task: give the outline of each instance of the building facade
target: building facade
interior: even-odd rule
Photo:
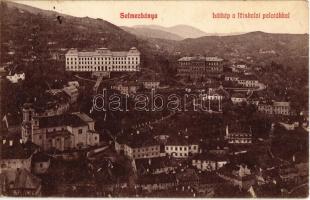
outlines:
[[[12,140],[3,139],[1,142],[2,150],[1,148],[2,151],[0,155],[0,173],[3,171],[7,170],[11,170],[24,169],[30,171],[31,171],[31,163],[33,152],[26,151],[23,147],[22,141]]]
[[[76,49],[71,49],[65,54],[66,60],[66,71],[85,72],[98,72],[103,71],[112,72],[116,72],[129,71],[127,72],[136,71],[140,71],[140,53],[134,46],[128,51],[112,51],[106,48],[100,48],[96,50],[91,52],[79,51]]]
[[[219,169],[229,162],[229,160],[226,156],[210,154],[199,154],[192,159],[192,166],[193,166],[202,171],[214,171]]]
[[[290,102],[282,102],[272,101],[274,102],[270,102],[260,103],[258,105],[258,111],[266,114],[273,115],[289,115],[293,114],[291,112]]]
[[[94,120],[89,117],[83,113],[73,113],[71,114],[67,114],[48,117],[37,117],[33,118],[31,125],[31,141],[35,144],[39,146],[44,150],[47,151],[52,149],[56,149],[60,151],[85,148],[90,146],[94,146],[99,144],[99,135],[94,129]]]
[[[169,138],[166,144],[165,145],[165,149],[166,155],[177,158],[188,158],[188,157],[199,153],[199,146],[197,142],[197,144],[189,142],[184,138],[178,137],[169,137]]]
[[[221,74],[223,71],[223,59],[216,57],[211,57],[198,56],[194,57],[183,57],[178,60],[178,67],[177,71],[179,76],[194,78],[203,78],[207,77]]]
[[[229,131],[229,128],[227,124],[226,128],[226,132],[225,139],[227,140],[228,144],[252,144],[252,134],[251,129],[247,130],[243,128],[236,128]]]

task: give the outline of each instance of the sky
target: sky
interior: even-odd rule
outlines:
[[[53,10],[62,13],[78,17],[82,17],[101,18],[119,26],[148,25],[159,25],[167,27],[181,24],[188,25],[198,28],[208,33],[227,33],[261,31],[272,33],[308,33],[308,26],[309,22],[308,11],[308,5],[306,1],[214,1],[161,1],[157,0],[149,1],[127,1],[123,0],[117,1],[81,1],[57,0],[50,1],[46,0],[38,1],[17,0],[16,2],[47,10]],[[119,17],[121,12],[128,13],[144,13],[157,14],[157,19],[123,19]],[[279,13],[277,12],[289,13],[289,19],[262,19],[262,15],[270,13]],[[233,19],[231,15],[239,13],[260,13],[260,18],[250,19]],[[230,19],[220,18],[213,18],[213,13],[226,13],[230,15]]]

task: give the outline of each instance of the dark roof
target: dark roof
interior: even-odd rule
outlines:
[[[254,75],[245,75],[239,78],[241,80],[257,80],[257,77]]]
[[[140,159],[136,160],[135,161],[137,169],[140,169],[145,170],[149,169],[150,171],[167,167],[174,167],[178,166],[178,162],[174,158],[162,157],[157,157],[155,158]]]
[[[162,173],[160,174],[152,174],[148,175],[140,176],[137,181],[138,184],[150,184],[167,183],[172,183],[176,181],[176,178],[174,174],[170,174]]]
[[[41,186],[41,180],[35,176],[25,169],[19,169],[15,171],[8,171],[4,172],[4,173],[7,178],[9,177],[13,177],[14,179],[12,189],[34,189],[32,190],[39,189]]]
[[[218,176],[215,172],[200,172],[199,174],[198,172],[199,182],[201,184],[218,184],[224,182],[224,180]]]
[[[32,158],[32,161],[35,162],[48,162],[50,160],[50,156],[47,154],[40,152],[35,154],[34,154]]]
[[[233,98],[246,98],[246,95],[243,93],[235,93],[230,96]]]
[[[3,144],[3,141],[1,141],[2,149],[1,148],[2,151],[0,155],[1,159],[27,159],[32,155],[33,151],[26,148],[25,147],[24,145],[19,142],[21,141],[15,140],[5,140],[5,144]],[[12,145],[10,145],[11,142],[9,141],[12,141]]]
[[[167,141],[166,145],[173,145],[171,146],[176,145],[174,146],[183,145],[188,145],[189,143],[189,141],[185,138],[181,136],[172,136],[174,137],[169,137]]]
[[[228,130],[229,134],[240,134],[244,133],[251,134],[251,127],[247,125],[245,125],[238,123],[234,123],[236,124],[231,124],[228,126]]]
[[[74,114],[65,114],[63,115],[54,116],[46,117],[40,117],[39,120],[39,127],[42,128],[54,127],[63,126],[69,126],[76,127],[83,126],[87,126],[87,123],[82,120],[81,118]]]
[[[9,127],[8,128],[13,126],[17,126],[21,124],[22,120],[21,115],[8,113],[9,114],[6,114],[3,118],[4,122],[6,120],[8,124]]]
[[[177,173],[177,178],[181,183],[184,182],[193,182],[198,181],[199,178],[195,170],[196,169],[189,168],[187,169],[186,169],[182,172]]]
[[[131,147],[134,148],[144,147],[149,146],[159,145],[158,141],[153,138],[151,134],[147,133],[138,133],[140,134],[134,133],[127,133],[117,138],[117,141],[121,144],[126,144]]]
[[[226,140],[222,140],[218,139],[220,140],[212,140],[205,142],[201,142],[199,145],[200,149],[205,150],[218,150],[227,149],[229,148]]]
[[[217,161],[229,161],[229,159],[227,155],[217,154],[206,153],[202,154],[199,154],[193,157],[192,160],[202,160]]]
[[[225,77],[237,77],[241,76],[237,73],[227,72],[226,74],[225,72]]]
[[[238,176],[234,174],[234,171],[238,171],[240,168],[241,167],[234,164],[229,163],[229,164],[224,165],[223,167],[218,170],[219,174],[221,174],[235,179],[242,180],[242,181],[254,179],[256,177],[253,174],[249,175],[242,176]]]

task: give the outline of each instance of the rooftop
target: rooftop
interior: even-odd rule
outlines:
[[[54,127],[65,126],[70,126],[74,127],[87,126],[87,122],[82,119],[78,114],[63,114],[65,115],[61,115],[46,117],[40,117],[39,120],[39,127],[42,128]]]
[[[79,51],[76,49],[71,49],[65,54],[68,55],[78,56],[85,57],[99,56],[103,55],[108,56],[123,57],[129,55],[140,55],[140,53],[137,49],[136,47],[133,47],[128,50],[130,51],[111,51],[110,49],[104,48],[99,48],[94,51]]]
[[[29,159],[33,152],[31,149],[27,149],[25,145],[20,142],[20,141],[16,139],[14,140],[5,140],[1,141],[2,149],[1,149],[2,151],[0,155],[1,159]]]
[[[192,57],[186,56],[187,57],[183,57],[177,60],[180,61],[210,61],[219,62],[223,61],[223,59],[218,57],[210,57],[200,56],[196,56]]]
[[[167,183],[172,183],[176,181],[176,178],[174,174],[170,174],[162,173],[160,174],[152,174],[148,175],[140,176],[137,181],[138,184],[150,184]]]
[[[246,95],[243,93],[235,93],[230,96],[233,98],[246,98]]]

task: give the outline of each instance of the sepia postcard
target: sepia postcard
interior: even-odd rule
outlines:
[[[237,1],[215,1],[129,0],[107,1],[65,0],[0,0],[0,197],[121,197],[142,198],[155,197],[176,198],[307,198],[309,194],[309,21],[308,2],[300,0],[276,1],[259,0]]]

